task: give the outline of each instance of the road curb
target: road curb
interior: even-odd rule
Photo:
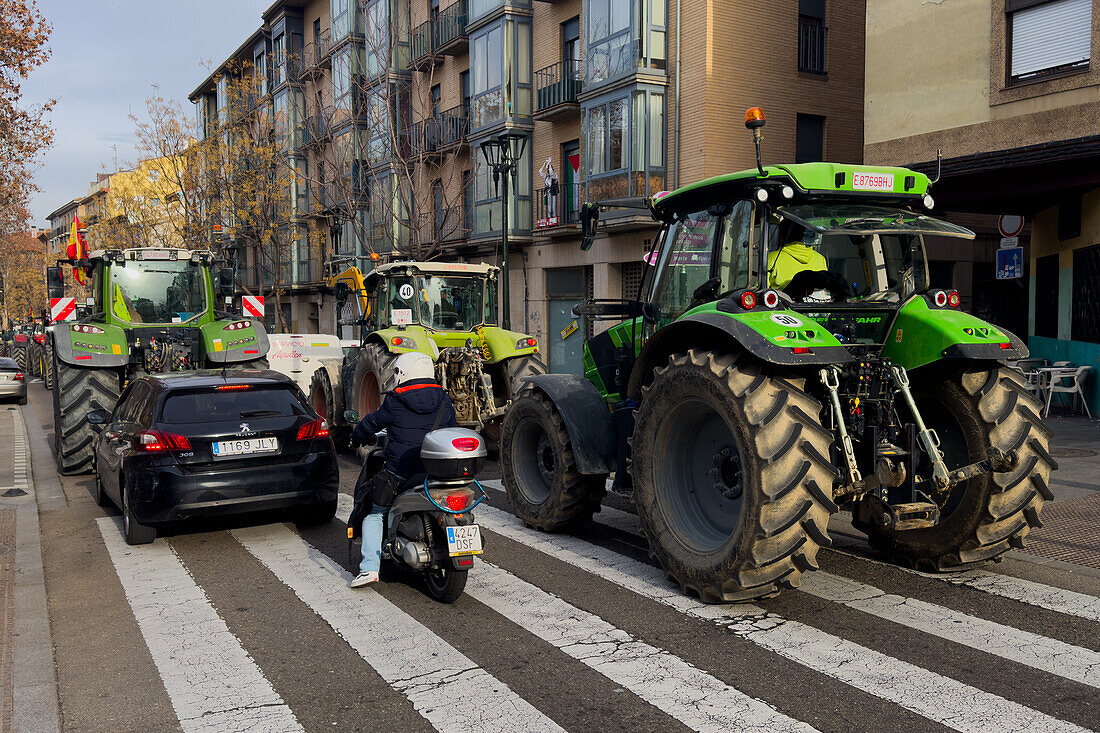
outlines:
[[[10,413],[14,418],[15,439],[13,443],[13,453],[22,447],[29,470],[25,489],[28,495],[5,503],[16,508],[16,577],[15,584],[13,700],[14,704],[14,729],[23,733],[52,733],[60,730],[57,681],[48,613],[40,539],[36,477],[49,478],[50,472],[41,470],[41,457],[27,428],[36,422],[26,420],[21,409]],[[56,490],[60,493],[60,484],[53,475]]]

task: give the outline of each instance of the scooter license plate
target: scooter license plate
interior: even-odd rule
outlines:
[[[468,525],[464,526],[448,526],[446,534],[450,556],[474,555],[483,553],[480,527],[476,525]]]

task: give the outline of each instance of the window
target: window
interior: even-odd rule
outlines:
[[[1071,330],[1071,340],[1100,343],[1100,244],[1073,250],[1073,284]]]
[[[825,17],[825,0],[800,0],[799,7],[798,30],[798,57],[799,71],[814,73],[825,73],[826,34]]]
[[[494,184],[491,169],[487,166],[479,149],[481,143],[475,142],[470,144],[474,159],[474,230],[476,234],[499,233],[502,227],[501,210],[501,187]],[[509,183],[509,195],[511,205],[509,209],[509,231],[525,231],[531,229],[531,144],[524,146],[523,156],[517,164],[515,181]]]
[[[236,422],[249,417],[269,417],[273,414],[285,416],[305,416],[310,413],[292,387],[260,387],[239,391],[216,391],[208,389],[194,392],[171,392],[162,406],[160,421],[167,424],[194,424],[220,420]]]
[[[585,63],[585,83],[592,85],[615,79],[641,68],[665,71],[667,65],[666,20],[666,0],[587,0],[585,6],[587,45]]]
[[[1054,75],[1088,69],[1090,60],[1092,13],[1092,0],[1008,0],[1005,7],[1008,14],[1009,82],[1023,82]]]
[[[676,319],[691,307],[694,291],[711,277],[715,234],[721,221],[704,210],[690,215],[670,226],[667,236],[673,239],[659,265],[652,301],[657,314],[659,325],[664,325]]]
[[[352,32],[355,11],[354,0],[331,0],[330,8],[331,18],[331,35],[333,43],[337,43]]]
[[[1036,262],[1035,285],[1035,336],[1057,338],[1058,332],[1059,286],[1059,274],[1058,253],[1037,258]],[[1075,266],[1075,286],[1077,271]]]
[[[255,55],[253,71],[254,77],[254,87],[258,92],[260,96],[265,96],[269,93],[268,81],[267,57],[265,53],[261,52]]]
[[[285,34],[279,34],[274,40],[273,51],[272,86],[277,87],[284,83],[286,70],[286,41]]]
[[[823,160],[824,156],[824,135],[825,117],[816,115],[802,114],[796,114],[796,163],[815,162]]]
[[[664,188],[664,165],[665,145],[664,122],[664,97],[661,93],[638,88],[627,96],[596,103],[586,108],[586,121],[588,180],[588,197],[601,199],[649,195]]]
[[[580,21],[579,17],[575,17],[561,24],[562,42],[562,59],[568,63],[578,61],[581,57],[580,30]]]
[[[471,127],[475,129],[488,126],[505,118],[528,117],[531,113],[532,98],[531,79],[531,27],[529,22],[507,17],[497,24],[481,30],[479,35],[471,39],[471,65],[474,77],[472,121]]]
[[[478,19],[506,5],[516,7],[531,8],[531,0],[469,0],[469,22],[472,23]]]

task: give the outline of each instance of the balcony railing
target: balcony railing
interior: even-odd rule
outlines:
[[[469,237],[468,218],[463,204],[459,203],[453,206],[421,214],[416,217],[420,244],[432,244],[464,241]]]
[[[465,105],[458,105],[435,116],[414,124],[410,130],[412,152],[417,155],[444,153],[463,143],[469,130],[469,116]]]
[[[414,28],[411,34],[411,56],[413,63],[420,67],[429,66],[439,62],[442,55],[461,53],[467,46],[466,26],[468,17],[467,0],[459,0],[441,11],[436,18],[425,22]]]
[[[826,50],[826,27],[821,19],[805,16],[801,16],[799,20],[798,37],[798,55],[799,71],[822,74],[826,72],[825,58]]]
[[[548,190],[545,186],[533,189],[533,200],[535,227],[538,231],[566,225],[573,225],[578,223],[581,204],[583,200],[583,188],[580,183],[564,184],[558,183],[556,191],[552,188]]]
[[[431,21],[426,21],[413,29],[411,35],[411,57],[413,62],[419,66],[430,66],[434,61],[436,49],[436,24]]]
[[[551,65],[535,72],[536,105],[534,112],[538,113],[564,105],[576,105],[582,86],[581,60],[577,59],[568,59]]]

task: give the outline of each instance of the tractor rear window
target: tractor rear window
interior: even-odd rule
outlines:
[[[168,396],[162,408],[160,422],[180,424],[238,420],[252,418],[282,416],[298,416],[310,414],[308,409],[294,391],[288,386],[280,386],[226,391],[220,391],[213,387],[201,391],[173,393]]]
[[[905,234],[920,233],[974,239],[974,233],[959,226],[911,211],[875,206],[819,203],[778,208],[779,215],[817,233],[872,234],[892,233]]]

